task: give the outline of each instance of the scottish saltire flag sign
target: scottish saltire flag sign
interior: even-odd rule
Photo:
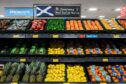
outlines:
[[[38,4],[40,5],[35,5],[35,9],[36,13],[35,12],[35,17],[80,17],[81,15],[81,6],[79,5],[55,5],[57,4],[53,5],[44,5]]]
[[[54,8],[51,6],[37,6],[36,9],[36,16],[39,17],[47,17],[52,16],[50,17],[54,16]]]

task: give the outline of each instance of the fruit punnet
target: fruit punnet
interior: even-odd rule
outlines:
[[[67,82],[87,82],[87,79],[85,75],[87,73],[84,72],[84,68],[82,66],[78,65],[68,65],[67,68]]]
[[[87,67],[88,73],[91,80],[91,82],[112,82],[110,75],[108,73],[103,66],[102,66],[91,65]]]
[[[103,54],[103,52],[100,47],[100,46],[97,42],[93,41],[93,42],[88,43],[90,42],[86,42],[86,44],[84,44],[86,54]]]
[[[48,65],[47,74],[45,80],[45,82],[65,82],[65,65],[63,64],[50,64]]]
[[[32,22],[32,26],[30,30],[44,30],[45,28],[45,26],[47,22],[46,20],[33,20]]]
[[[122,54],[122,51],[118,48],[117,47],[114,43],[113,45],[113,42],[109,42],[103,41],[102,43],[102,47],[104,50],[105,54]]]
[[[50,41],[50,46],[48,48],[48,54],[51,55],[55,55],[53,54],[58,55],[64,55],[65,53],[64,46],[65,46],[64,42],[60,41],[52,41],[51,43]]]
[[[116,65],[112,66],[110,65],[106,67],[107,70],[112,78],[113,81],[116,82],[126,82],[126,70],[123,65]]]
[[[0,30],[6,30],[8,27],[10,23],[10,20],[0,20]]]
[[[67,20],[66,23],[66,30],[84,30],[82,25],[81,20]]]
[[[124,28],[123,28],[117,23],[115,19],[101,19],[102,24],[104,25],[107,30],[124,30]]]
[[[47,21],[47,25],[46,30],[64,30],[65,28],[65,21],[62,19],[48,19]]]
[[[118,21],[125,30],[126,28],[126,20],[118,20]]]
[[[9,26],[7,30],[25,30],[26,29],[30,22],[30,20],[15,20],[13,21],[11,26]]]
[[[99,22],[98,20],[83,20],[83,23],[87,31],[88,30],[103,30],[103,28]]]
[[[120,45],[120,49],[122,52],[122,54],[126,54],[126,47],[125,43],[118,43],[119,47]]]
[[[71,41],[67,43],[67,47],[66,52],[67,55],[84,55],[84,51],[81,44],[79,42],[75,42]]]

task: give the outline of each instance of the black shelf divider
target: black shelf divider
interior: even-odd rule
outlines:
[[[107,57],[101,56],[79,56],[81,57],[77,56],[73,57],[75,56],[67,56],[69,57],[65,56],[34,56],[24,55],[26,56],[22,55],[7,55],[9,56],[5,55],[1,55],[0,60],[0,61],[5,62],[11,61],[14,62],[22,62],[22,60],[25,60],[23,62],[30,62],[35,61],[50,62],[55,62],[55,61],[54,60],[54,59],[58,60],[56,62],[61,62],[65,63],[63,62],[73,62],[71,63],[76,62],[76,63],[91,62],[126,62],[126,57],[124,56],[116,56],[118,57],[110,56],[112,57],[108,56],[109,57],[105,56]]]

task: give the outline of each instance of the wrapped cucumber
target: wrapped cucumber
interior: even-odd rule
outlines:
[[[7,49],[8,51],[8,46],[5,46],[0,52],[2,54],[7,54],[8,53]]]
[[[27,48],[21,48],[19,54],[25,54],[27,52]]]
[[[20,48],[19,53],[20,54],[25,54],[27,51],[26,44],[25,44]]]
[[[29,52],[29,54],[35,54],[36,50],[36,46],[32,46]]]
[[[45,48],[41,48],[38,50],[38,54],[45,54],[46,53],[46,49]]]
[[[19,48],[13,48],[10,53],[11,54],[18,54],[19,50]]]

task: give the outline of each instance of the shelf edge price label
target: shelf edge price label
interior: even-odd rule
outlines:
[[[19,34],[15,35],[17,34],[13,35],[13,38],[20,38],[20,35]]]
[[[113,38],[120,38],[120,35],[119,34],[115,34],[114,33]]]
[[[22,58],[21,57],[20,62],[26,62],[27,61],[26,58]]]
[[[62,83],[65,84],[71,84],[69,83]]]
[[[59,62],[59,59],[53,59],[53,62]]]
[[[37,34],[33,34],[33,36],[31,37],[35,38],[39,38],[39,35]]]
[[[87,33],[86,38],[98,38],[98,35],[96,34],[88,34]]]
[[[108,84],[106,83],[99,83],[102,84]]]
[[[11,84],[19,84],[16,82],[11,82]]]
[[[80,34],[79,38],[80,37],[81,38],[85,38],[85,35],[84,34]]]
[[[108,58],[103,58],[102,62],[103,61],[104,62],[108,62]]]
[[[59,35],[57,34],[53,34],[53,38],[59,38]]]

